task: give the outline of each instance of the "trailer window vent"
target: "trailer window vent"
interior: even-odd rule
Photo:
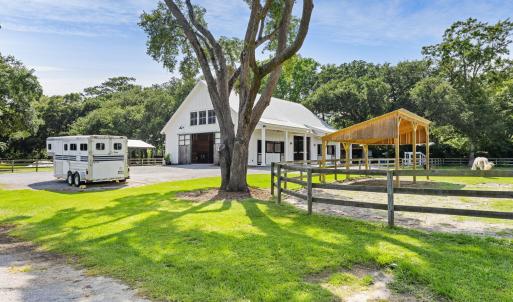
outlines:
[[[103,143],[96,143],[96,150],[105,150],[105,144]]]
[[[48,148],[47,146],[48,150],[50,150],[52,149],[52,145],[50,144],[48,144]]]
[[[88,147],[87,149],[87,144],[80,144],[80,150],[83,151],[87,151]]]
[[[113,148],[114,146],[114,150],[121,150],[122,148],[122,144],[120,143],[114,143]]]
[[[64,151],[67,151],[68,149],[68,144],[64,144]]]
[[[77,144],[70,144],[70,150],[72,151],[76,151],[77,149]]]

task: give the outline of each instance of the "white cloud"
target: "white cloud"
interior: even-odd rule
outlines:
[[[482,2],[467,0],[460,1],[436,0],[428,2],[400,0],[392,1],[317,1],[314,12],[311,27],[320,32],[324,32],[327,40],[342,43],[353,43],[365,45],[379,45],[394,42],[405,42],[421,40],[439,40],[446,28],[455,21],[473,17],[486,21],[494,22],[500,19],[508,18],[513,9],[513,4],[509,1]]]
[[[66,69],[64,68],[53,66],[47,66],[41,65],[43,66],[30,66],[30,68],[35,70],[37,72],[51,72],[66,71]]]
[[[59,1],[51,0],[0,0],[0,22],[5,29],[13,31],[17,31],[73,35],[86,36],[90,36],[105,35],[106,32],[121,32],[126,30],[127,26],[136,26],[139,15],[144,8],[153,6],[157,3],[154,1],[139,1],[135,0],[121,1],[112,1],[90,0],[86,1],[74,0]]]

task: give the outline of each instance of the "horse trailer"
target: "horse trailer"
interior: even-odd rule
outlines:
[[[82,184],[96,182],[118,181],[122,182],[129,178],[127,137],[121,136],[98,135],[84,135],[80,136],[73,136],[51,137],[47,138],[47,151],[48,155],[53,157],[54,163],[54,176],[59,179],[65,179],[68,185],[74,185],[78,187]]]

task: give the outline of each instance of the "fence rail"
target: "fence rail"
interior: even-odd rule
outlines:
[[[147,166],[162,165],[163,161],[163,158],[130,158],[129,161],[129,165],[132,166]]]
[[[333,168],[321,168],[293,163],[274,163],[271,168],[271,188],[273,196],[277,188],[277,202],[281,203],[283,193],[307,201],[308,213],[312,213],[313,204],[318,203],[384,210],[388,212],[388,226],[394,226],[394,212],[410,212],[479,217],[506,219],[513,219],[513,212],[505,212],[482,210],[446,208],[422,206],[402,205],[393,204],[395,194],[431,195],[500,198],[513,198],[513,191],[436,189],[424,188],[394,188],[393,176],[427,176],[464,177],[513,177],[513,170],[472,171],[468,170],[352,170]],[[366,176],[373,175],[386,176],[386,186],[346,185],[342,184],[321,182],[313,183],[313,174],[324,175],[328,174],[337,175],[341,174]],[[366,202],[314,196],[314,188],[335,190],[356,191],[380,193],[387,193],[387,203]],[[297,184],[306,189],[306,194],[286,188],[287,182]],[[297,172],[306,173],[306,180],[287,177],[286,172]]]
[[[53,161],[50,157],[50,159],[0,159],[0,173],[4,172],[8,173],[33,171],[37,172],[47,170],[53,167]],[[128,161],[129,166],[141,166],[162,165],[163,161],[163,158],[130,158]]]
[[[53,161],[50,159],[17,159],[13,160],[9,159],[0,159],[0,172],[10,172],[10,173],[26,171],[34,171],[38,172],[44,168],[49,168],[53,167]]]

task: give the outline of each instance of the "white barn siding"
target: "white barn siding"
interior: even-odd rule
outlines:
[[[266,134],[266,141],[284,142],[287,154],[284,154],[283,160],[293,160],[294,150],[294,136],[302,136],[306,135],[311,138],[310,147],[312,160],[317,159],[317,144],[321,144],[321,136],[335,130],[328,127],[317,117],[302,105],[278,99],[272,97],[270,106],[266,109],[249,142],[248,165],[258,165],[258,142],[262,136],[262,128],[265,124]],[[213,109],[206,84],[200,80],[166,125],[162,131],[165,136],[165,152],[170,155],[172,164],[177,164],[179,160],[179,148],[178,135],[183,134],[206,133],[219,132],[218,123],[212,124],[190,126],[190,112],[209,110]],[[234,125],[237,125],[238,96],[233,93],[230,97],[230,103]],[[280,161],[280,153],[266,154],[266,164],[268,165],[272,162]],[[340,158],[340,147],[337,143],[332,145],[336,145],[336,157]],[[285,131],[288,131],[288,141],[285,143]]]

